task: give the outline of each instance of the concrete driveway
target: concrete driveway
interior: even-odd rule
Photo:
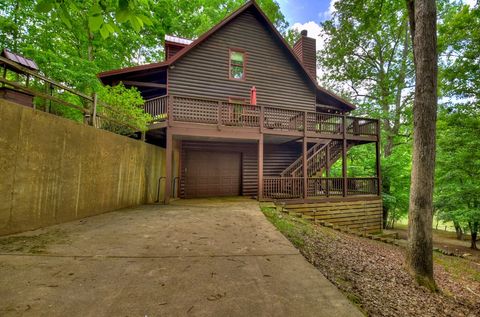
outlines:
[[[109,213],[18,235],[0,238],[0,316],[9,316],[336,316],[362,316],[359,311],[300,254],[264,217],[255,201],[237,198],[220,200],[212,199],[178,201],[168,206],[148,205]]]

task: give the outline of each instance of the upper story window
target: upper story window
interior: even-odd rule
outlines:
[[[230,72],[229,77],[230,79],[239,80],[245,80],[245,66],[246,62],[245,60],[246,54],[244,51],[231,49],[230,52]]]

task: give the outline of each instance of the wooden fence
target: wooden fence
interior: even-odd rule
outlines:
[[[143,130],[143,127],[136,126],[130,122],[135,122],[134,118],[126,114],[121,114],[126,120],[119,119],[107,114],[108,112],[115,113],[119,111],[112,106],[99,100],[95,93],[90,96],[64,84],[55,81],[43,75],[36,71],[33,71],[6,58],[0,56],[0,64],[3,69],[0,81],[3,87],[9,87],[17,91],[23,92],[44,100],[48,103],[45,109],[49,113],[53,102],[79,111],[84,116],[84,122],[98,128],[102,127],[103,123],[108,122],[112,122],[123,127],[127,127],[135,132]],[[16,80],[12,80],[8,78],[8,70],[15,73]],[[71,100],[73,95],[78,100],[78,104]],[[32,107],[36,108],[35,103],[33,103]]]

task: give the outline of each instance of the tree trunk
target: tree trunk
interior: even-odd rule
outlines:
[[[471,247],[469,248],[476,250],[478,249],[476,243],[477,239],[478,229],[479,223],[478,222],[474,222],[473,225],[470,226],[471,238]]]
[[[415,72],[416,78],[413,112],[413,147],[409,213],[407,266],[416,279],[418,283],[432,290],[436,290],[433,272],[432,226],[433,218],[433,198],[435,155],[436,118],[437,114],[437,64],[436,9],[435,0],[406,0],[409,12],[409,16],[414,55]]]
[[[463,232],[461,227],[459,223],[455,221],[453,222],[454,224],[455,229],[456,233],[456,236],[457,240],[463,240]]]

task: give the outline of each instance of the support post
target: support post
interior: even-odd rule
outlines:
[[[330,147],[329,143],[327,143],[326,148],[326,171],[325,169],[326,173],[326,196],[329,197],[330,177]]]
[[[260,202],[263,198],[263,170],[264,150],[264,139],[263,134],[260,134],[260,137],[258,141],[258,199]]]
[[[380,151],[381,141],[381,129],[380,122],[378,119],[376,124],[377,126],[377,142],[375,143],[376,147],[376,166],[377,186],[377,195],[380,196],[381,194],[382,189],[381,170],[381,155]]]
[[[165,150],[166,156],[166,173],[165,194],[164,203],[169,204],[171,194],[172,184],[172,165],[173,143],[173,137],[171,131],[167,127],[166,132],[166,152]]]
[[[90,125],[96,127],[96,123],[95,125],[96,120],[97,104],[98,100],[97,98],[97,94],[95,93],[93,93],[92,100],[93,100],[92,105],[92,109],[90,121]]]
[[[347,188],[348,184],[347,173],[347,141],[346,134],[347,130],[346,121],[346,117],[345,113],[342,117],[343,135],[342,157],[342,167],[343,187],[343,197],[347,197]]]
[[[302,161],[303,167],[303,198],[306,199],[307,199],[308,176],[307,163],[307,139],[304,135],[303,142],[303,152],[302,157],[303,163]]]

